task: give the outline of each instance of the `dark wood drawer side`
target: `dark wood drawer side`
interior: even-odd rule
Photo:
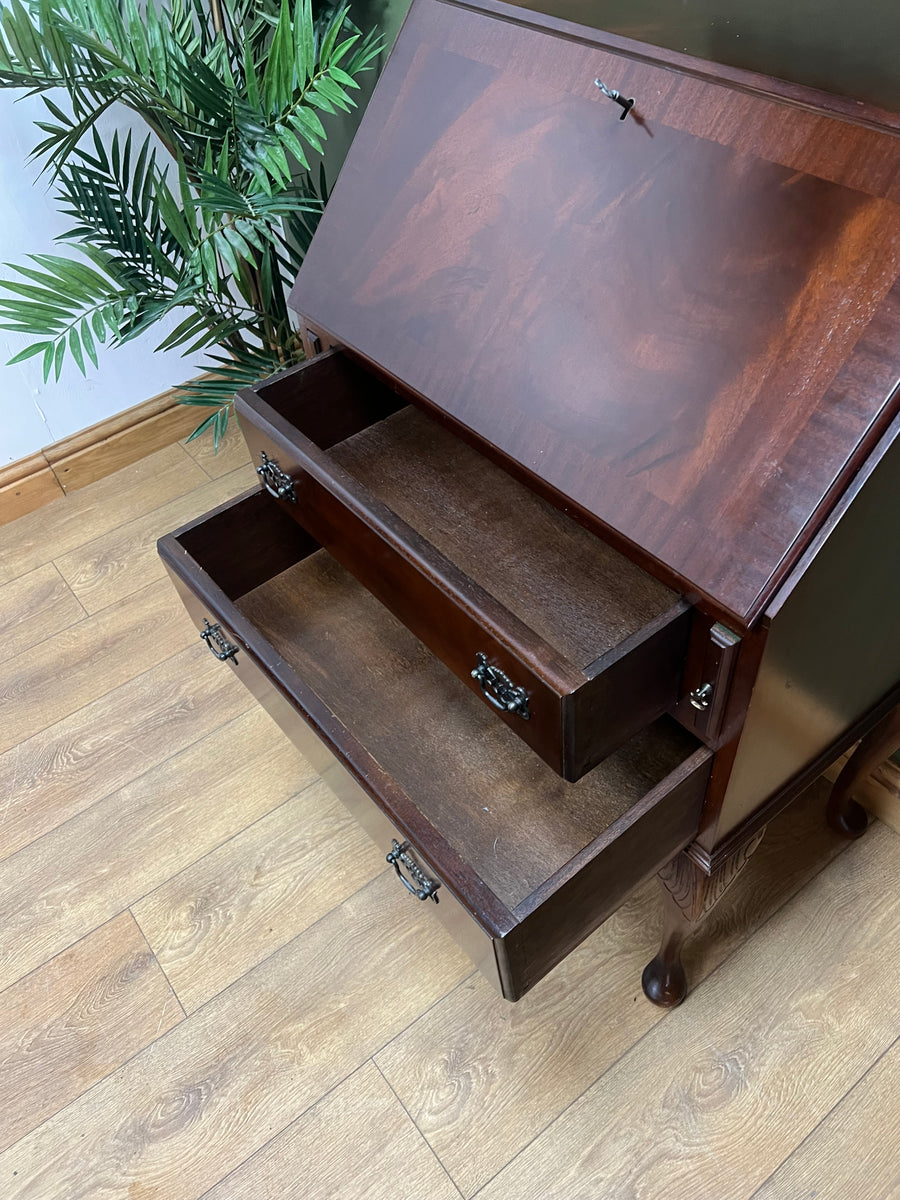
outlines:
[[[215,624],[235,654],[223,657],[222,670],[235,670],[336,791],[386,855],[397,841],[437,886],[438,903],[425,901],[507,999],[517,1000],[621,903],[629,891],[687,844],[696,831],[711,754],[667,717],[639,734],[578,783],[565,783],[497,722],[485,725],[479,701],[462,687],[442,688],[448,671],[397,619],[281,512],[273,523],[266,515],[268,497],[252,492],[160,541],[160,552],[199,630]]]

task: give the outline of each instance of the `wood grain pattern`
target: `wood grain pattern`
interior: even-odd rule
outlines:
[[[264,508],[280,516],[289,536],[299,529],[264,493],[254,491],[160,542],[160,551],[198,629],[212,617],[238,650],[231,668],[326,776],[333,764],[350,772],[348,806],[376,837],[408,839],[448,891],[440,920],[462,918],[462,944],[471,945],[474,960],[496,974],[504,995],[515,1000],[614,911],[630,890],[686,845],[696,827],[711,754],[665,718],[631,740],[571,790],[494,723],[483,724],[482,706],[465,688],[447,687],[441,668],[416,638],[325,553],[300,545],[301,561],[282,572],[284,546],[270,528],[261,546],[250,531]],[[384,714],[399,711],[417,731],[415,740]],[[248,574],[264,581],[243,594]],[[209,562],[224,574],[210,574]]]
[[[378,744],[377,762],[415,802],[425,818],[476,871],[501,902],[513,908],[622,816],[691,753],[696,745],[684,731],[665,723],[639,735],[576,784],[565,783],[497,722],[484,720],[483,707],[394,617],[328,556],[319,552],[237,601],[239,609],[363,746]],[[405,723],[384,722],[384,713],[406,713]],[[408,721],[418,732],[414,741],[408,737]]]
[[[894,202],[900,148],[893,137],[596,48],[593,34],[555,39],[528,25],[521,9],[510,22],[435,0],[418,0],[381,81],[292,293],[294,306],[408,387],[413,396],[450,414],[564,506],[647,556],[661,576],[695,586],[718,615],[746,629],[816,524],[836,482],[848,478],[858,446],[870,444],[891,407],[898,347],[895,282],[900,266],[900,211]],[[639,100],[639,119],[620,122],[592,81],[598,74]]]
[[[63,491],[69,493],[101,479],[168,447],[190,433],[199,423],[198,410],[179,404],[177,391],[169,389],[164,392],[44,448],[42,455],[50,465]]]
[[[890,888],[877,895],[859,883],[860,843],[841,856],[769,922],[766,937],[749,952],[741,950],[679,1009],[630,1051],[482,1191],[484,1200],[583,1197],[601,1192],[685,1197],[711,1193],[726,1200],[750,1197],[795,1146],[814,1129],[853,1084],[898,1037],[898,1018],[891,997],[895,994],[899,899]],[[892,832],[877,828],[865,848],[874,869],[890,872],[896,849]],[[864,961],[866,985],[859,986]]]
[[[631,1047],[663,1020],[663,1013],[645,1002],[638,987],[641,970],[655,943],[660,907],[652,881],[635,893],[617,913],[513,1008],[499,1000],[483,980],[470,980],[445,999],[375,1057],[377,1063],[465,1197],[473,1195]],[[703,981],[847,845],[825,827],[824,812],[829,788],[823,784],[813,787],[793,808],[774,821],[756,856],[685,952],[685,964],[701,995]],[[548,1149],[551,1161],[561,1170],[561,1158]]]
[[[206,475],[185,453],[181,446],[172,445],[72,496],[62,496],[49,507],[20,518],[14,525],[0,527],[0,584],[8,582],[127,521],[188,492],[207,479]]]
[[[159,764],[253,707],[253,700],[222,665],[191,646],[122,685],[106,692],[104,681],[98,688],[103,694],[65,718],[0,755],[0,795],[5,796],[0,813],[0,859],[6,858]]]
[[[582,671],[674,605],[678,596],[567,518],[419,411],[409,406],[331,449],[330,457],[414,528],[451,561]]]
[[[900,1059],[900,1042],[896,1041],[890,1048],[754,1195],[754,1200],[795,1200],[800,1197],[818,1200],[842,1200],[857,1188],[870,1200],[892,1200],[900,1191],[900,1110],[896,1102],[896,1089]]]
[[[122,913],[0,994],[0,1069],[6,1094],[0,1113],[0,1150],[6,1149],[184,1018],[177,1000],[130,914]]]
[[[188,1200],[216,1188],[210,1200],[243,1195],[288,1197],[298,1180],[305,1200],[333,1183],[337,1200],[357,1200],[356,1189],[368,1188],[365,1200],[399,1200],[405,1177],[394,1173],[398,1152],[413,1182],[409,1194],[444,1197],[439,1176],[424,1174],[423,1145],[392,1109],[366,1061],[375,1053],[458,1180],[486,1182],[644,1035],[656,1039],[648,1070],[617,1094],[626,1117],[674,1077],[687,1078],[697,1040],[724,1045],[721,1016],[745,1001],[748,968],[763,954],[763,1005],[740,1030],[762,1028],[767,1051],[757,1055],[741,1096],[766,1118],[756,1124],[736,1120],[728,1127],[769,1175],[794,1151],[801,1166],[770,1199],[797,1200],[805,1183],[844,1200],[871,1180],[873,1200],[890,1195],[890,1151],[897,1091],[893,1061],[857,1125],[852,1111],[866,1064],[848,1072],[849,1104],[806,1139],[814,1164],[795,1149],[808,1126],[787,1128],[793,1103],[783,1084],[798,1072],[794,1027],[767,1006],[784,970],[819,964],[834,928],[860,943],[852,995],[830,999],[828,974],[803,1012],[824,1035],[806,1054],[798,1076],[813,1097],[830,1080],[835,1051],[864,1024],[881,1021],[894,1003],[878,982],[892,963],[866,934],[872,899],[891,895],[899,858],[895,836],[887,861],[868,836],[853,850],[855,883],[866,902],[845,904],[846,890],[827,865],[808,926],[786,929],[766,917],[840,849],[822,820],[824,785],[773,822],[760,849],[686,953],[691,975],[702,978],[757,929],[737,967],[716,971],[716,1003],[693,1019],[710,979],[674,1021],[637,997],[637,974],[654,947],[658,912],[649,885],[516,1007],[498,1001],[431,920],[390,878],[376,880],[184,1021],[154,1044],[75,1099],[91,1079],[72,1064],[70,1103],[2,1156],[0,1195],[38,1200],[92,1200],[104,1194],[135,1200]],[[54,878],[62,910],[69,880],[85,939],[70,950],[94,944],[105,907],[117,891],[136,900],[132,884],[157,889],[222,855],[201,832],[227,804],[226,837],[264,819],[254,800],[243,817],[221,765],[239,742],[226,731],[250,704],[244,688],[197,643],[112,690],[98,669],[89,703],[0,757],[0,852],[36,843],[4,868],[10,890],[20,861],[19,891]],[[688,1142],[714,1162],[722,1146],[689,1106],[675,1107],[620,1141],[622,1162],[638,1164]],[[606,1194],[566,1138],[547,1133],[535,1144],[540,1200],[554,1197],[555,1178],[582,1200]],[[64,502],[84,506],[87,541],[140,515],[128,470],[123,479],[124,512],[107,481],[96,482]],[[53,1036],[28,1042],[33,1086],[5,1090],[6,1105],[39,1104],[48,1064],[67,1035],[56,1021]],[[99,849],[89,865],[80,849],[87,826],[62,822],[122,788],[91,828]],[[114,1043],[124,1025],[110,990],[95,1014],[96,1047]],[[115,808],[144,789],[143,811],[128,837],[118,840]],[[28,1012],[40,1012],[41,996],[21,989],[47,969],[35,956],[35,971],[5,992],[29,997]],[[160,770],[163,758],[194,746],[190,772]],[[50,509],[43,530],[46,539],[76,537]],[[33,911],[39,938],[55,918],[36,898]],[[12,536],[2,541],[3,570],[20,553]],[[192,806],[195,788],[202,795],[196,823],[173,805]],[[259,716],[258,743],[272,745],[277,735]],[[701,1173],[700,1184],[717,1200],[724,1189]],[[152,482],[143,490],[148,512],[159,506]],[[248,578],[243,563],[230,562],[231,579]],[[263,545],[249,575],[273,553]],[[288,782],[295,777],[293,758],[280,768]],[[672,1194],[698,1194],[678,1179]],[[376,1114],[353,1107],[357,1093]],[[62,945],[57,963],[75,962]]]
[[[86,612],[53,564],[45,565],[0,587],[0,643],[3,647],[4,659],[12,658],[83,619]]]
[[[292,517],[440,658],[483,704],[567,780],[576,780],[676,703],[689,624],[688,604],[538,498],[494,464],[409,406],[381,418],[383,406],[397,400],[348,357],[330,352],[293,370],[285,378],[242,393],[237,402],[254,461],[273,460],[292,480],[293,500],[280,503],[280,511]],[[491,706],[473,672],[480,655],[528,695],[528,717]],[[341,426],[352,435],[331,445]]]
[[[170,880],[135,905],[132,911],[187,1013],[195,1010],[385,869],[384,858],[324,784],[318,781]]]
[[[194,490],[104,534],[55,559],[55,565],[88,612],[96,612],[111,605],[166,574],[156,551],[156,541],[163,534],[248,489],[256,482],[255,471],[245,465]]]
[[[0,1192],[10,1200],[84,1200],[102,1190],[110,1200],[133,1200],[139,1195],[195,1200],[354,1071],[378,1048],[470,972],[470,964],[434,922],[385,873],[119,1070],[0,1157]],[[393,950],[389,961],[381,949],[389,938]]]
[[[196,440],[184,443],[184,449],[209,477],[213,479],[227,475],[250,463],[250,455],[240,429],[236,416],[230,423],[224,440],[220,444],[217,452],[214,447],[213,437],[204,434]]]
[[[431,1200],[458,1200],[459,1194],[377,1069],[369,1062],[206,1195],[204,1200],[257,1200],[264,1196],[287,1200],[378,1200],[391,1196],[427,1197]]]
[[[97,695],[98,687],[114,688],[167,658],[195,640],[196,632],[183,615],[172,607],[168,582],[160,579],[99,615],[95,621],[71,626],[31,650],[4,663],[0,675],[0,751],[7,750],[72,713]]]
[[[8,985],[97,926],[236,833],[253,817],[264,815],[310,781],[311,770],[259,709],[254,708],[87,809],[0,864],[0,987]]]
[[[0,468],[0,525],[7,524],[39,508],[63,495],[63,490],[43,455],[38,453]]]

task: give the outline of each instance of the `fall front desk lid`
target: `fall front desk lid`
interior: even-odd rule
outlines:
[[[891,418],[900,370],[900,138],[861,111],[859,120],[822,109],[814,93],[787,98],[758,79],[487,0],[476,8],[437,0],[416,0],[370,103],[290,298],[295,310],[401,383],[416,401],[438,413],[563,508],[740,629],[757,617]],[[630,113],[608,91],[636,101]]]

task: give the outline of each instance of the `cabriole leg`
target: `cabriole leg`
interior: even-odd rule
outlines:
[[[866,811],[852,796],[854,789],[900,746],[900,705],[884,717],[861,741],[842,769],[832,788],[827,809],[827,820],[832,829],[848,838],[857,838],[865,831],[868,821]]]
[[[687,995],[687,982],[681,958],[682,945],[737,877],[761,841],[765,831],[765,826],[709,875],[685,852],[681,852],[657,874],[663,891],[664,913],[663,933],[659,952],[643,971],[642,986],[646,997],[661,1007],[670,1008],[679,1004]]]

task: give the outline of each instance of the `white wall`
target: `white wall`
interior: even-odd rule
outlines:
[[[175,318],[168,327],[160,325],[139,340],[117,349],[98,347],[100,370],[86,362],[87,378],[82,377],[73,361],[66,361],[59,383],[43,381],[40,356],[11,367],[4,364],[33,339],[0,329],[0,465],[14,461],[188,379],[200,369],[202,359],[183,360],[177,352],[155,353],[154,348],[177,322]],[[27,253],[69,253],[53,240],[72,223],[57,213],[45,178],[36,181],[37,167],[27,162],[32,146],[44,135],[31,124],[35,118],[44,119],[45,109],[38,97],[15,100],[20,93],[0,90],[0,263],[24,263]],[[16,278],[4,265],[0,270],[4,278]],[[111,129],[116,122],[110,116],[104,128]]]

